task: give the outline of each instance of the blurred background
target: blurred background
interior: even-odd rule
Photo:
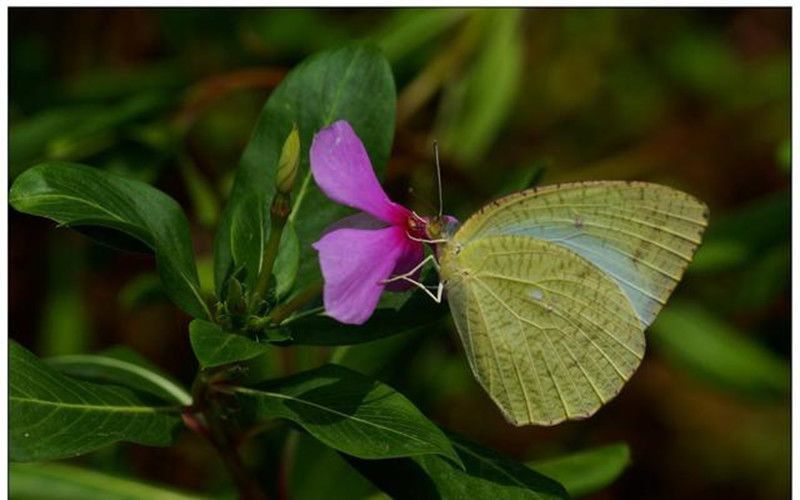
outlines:
[[[311,53],[353,40],[370,38],[383,49],[393,68],[398,92],[397,133],[385,185],[393,198],[428,213],[436,203],[431,143],[437,138],[441,145],[446,211],[463,218],[494,197],[535,184],[592,179],[634,179],[664,183],[696,195],[711,207],[711,222],[705,242],[670,303],[648,333],[648,353],[640,369],[619,396],[591,419],[547,428],[512,428],[504,420],[471,376],[450,323],[400,338],[391,338],[336,353],[394,385],[437,422],[524,462],[613,442],[628,443],[632,461],[621,478],[594,498],[787,498],[789,492],[790,200],[790,9],[425,9],[13,9],[9,12],[10,181],[24,169],[44,159],[73,160],[151,183],[173,195],[189,213],[204,286],[211,290],[211,241],[240,155],[266,98],[289,69]],[[10,211],[10,335],[41,356],[95,351],[124,343],[189,385],[197,368],[188,343],[187,318],[161,293],[151,257],[113,251],[48,221]],[[187,433],[173,449],[118,445],[81,458],[77,463],[191,490],[223,494],[229,490],[223,468],[205,442]],[[331,476],[356,499],[373,493],[337,456],[301,439],[289,482],[295,498],[334,498]],[[248,451],[265,483],[274,484],[284,427],[267,431]],[[285,372],[317,363],[331,353],[321,347],[280,349],[278,364]]]

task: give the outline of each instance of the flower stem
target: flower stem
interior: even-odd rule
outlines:
[[[300,291],[286,302],[278,305],[273,309],[268,316],[255,318],[251,318],[247,325],[248,330],[256,332],[266,328],[277,326],[296,311],[317,297],[322,292],[322,283],[317,282]]]
[[[316,282],[309,286],[299,292],[286,302],[275,307],[271,312],[268,318],[272,324],[279,324],[297,310],[316,298],[322,292],[322,282]]]

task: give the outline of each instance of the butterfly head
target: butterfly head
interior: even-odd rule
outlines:
[[[449,240],[458,228],[459,223],[457,219],[448,215],[442,216],[425,217],[425,227],[424,225],[426,239],[431,240]]]

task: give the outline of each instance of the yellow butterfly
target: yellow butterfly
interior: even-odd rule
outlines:
[[[589,417],[617,394],[641,362],[645,347],[644,330],[652,323],[674,289],[700,243],[708,218],[708,207],[688,194],[654,183],[606,181],[563,184],[524,191],[494,201],[476,213],[451,235],[445,224],[429,224],[429,238],[440,243],[437,250],[441,282],[473,373],[512,424],[552,425],[565,420]]]

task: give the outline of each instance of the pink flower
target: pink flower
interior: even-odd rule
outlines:
[[[326,313],[342,323],[362,324],[371,316],[384,289],[396,290],[407,288],[407,283],[394,282],[387,285],[384,281],[393,276],[409,272],[424,259],[424,244],[411,238],[426,238],[427,220],[419,217],[410,210],[390,200],[379,184],[364,146],[347,121],[337,121],[319,132],[314,138],[310,151],[311,170],[316,183],[327,196],[337,202],[362,211],[338,222],[328,228],[320,240],[313,244],[319,255],[324,284],[323,296]]]

